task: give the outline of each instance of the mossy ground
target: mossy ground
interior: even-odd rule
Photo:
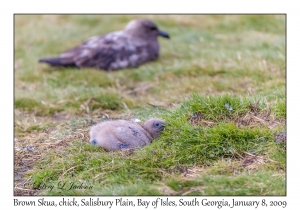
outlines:
[[[286,170],[285,123],[286,119],[285,70],[285,15],[15,15],[15,155],[15,195],[229,195],[286,195]],[[92,36],[123,28],[130,19],[137,18],[149,18],[157,23],[160,28],[172,35],[170,40],[160,39],[161,47],[160,58],[156,61],[143,65],[136,69],[127,69],[111,72],[106,72],[95,69],[51,68],[44,64],[36,63],[40,57],[54,56]],[[101,148],[90,145],[88,133],[90,126],[102,120],[119,118],[126,119],[137,118],[143,120],[152,117],[161,117],[169,123],[159,139],[154,140],[151,145],[131,151],[107,152]],[[58,185],[65,182],[68,186],[72,182],[94,187],[90,189],[70,190],[66,189],[41,189],[43,185]]]

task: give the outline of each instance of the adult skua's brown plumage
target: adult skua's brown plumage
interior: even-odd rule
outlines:
[[[99,68],[105,70],[115,70],[125,68],[133,68],[150,61],[157,59],[159,55],[159,43],[156,36],[160,36],[169,38],[169,35],[165,32],[159,30],[155,23],[148,20],[144,20],[136,19],[138,20],[133,20],[128,23],[124,30],[113,32],[103,35],[92,37],[86,41],[72,49],[66,51],[59,55],[59,57],[49,58],[43,58],[38,61],[41,62],[47,63],[52,66],[73,67],[83,68],[88,67]]]
[[[102,147],[108,151],[114,151],[119,150],[124,148],[128,148],[141,147],[150,144],[154,138],[158,138],[161,132],[164,128],[165,121],[156,118],[152,118],[148,120],[142,125],[131,121],[122,120],[110,121],[101,122],[91,127],[90,134],[90,142],[94,145],[98,145]]]

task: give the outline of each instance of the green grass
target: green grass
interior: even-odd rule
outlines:
[[[29,145],[38,148],[32,151],[15,150],[15,184],[22,189],[25,180],[32,191],[14,191],[18,195],[217,195],[286,195],[286,152],[285,143],[277,143],[276,132],[285,132],[286,111],[285,80],[286,76],[285,55],[285,16],[281,15],[27,15],[15,15],[15,148],[25,148]],[[112,72],[106,72],[95,69],[81,69],[72,68],[64,69],[52,68],[37,62],[40,57],[54,56],[94,35],[122,29],[129,20],[137,17],[150,19],[157,23],[160,28],[171,35],[171,40],[159,39],[161,46],[160,58],[135,69],[128,69]],[[90,126],[107,118],[129,119],[134,118],[145,120],[151,117],[160,117],[167,121],[168,125],[160,137],[147,147],[139,148],[129,155],[126,151],[108,152],[88,144]],[[71,182],[93,187],[91,189],[69,190]],[[40,190],[44,184],[56,186],[51,190],[47,189]],[[57,188],[61,183],[67,183],[63,189]]]

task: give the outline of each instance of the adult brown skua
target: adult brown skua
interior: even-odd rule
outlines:
[[[165,32],[159,30],[156,24],[148,20],[142,19],[137,19],[129,22],[126,26],[124,30],[113,32],[106,34],[92,37],[81,44],[60,54],[58,57],[46,58],[42,58],[38,61],[46,63],[52,66],[85,68],[86,67],[97,68],[108,71],[126,68],[134,68],[147,62],[155,60],[159,57],[159,43],[157,37],[161,36],[169,39],[169,35]]]

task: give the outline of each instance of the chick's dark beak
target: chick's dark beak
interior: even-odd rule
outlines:
[[[160,129],[161,131],[165,129],[165,126],[169,125],[165,122],[161,125]]]
[[[159,30],[158,31],[158,35],[169,39],[170,38],[169,34],[163,31]]]

